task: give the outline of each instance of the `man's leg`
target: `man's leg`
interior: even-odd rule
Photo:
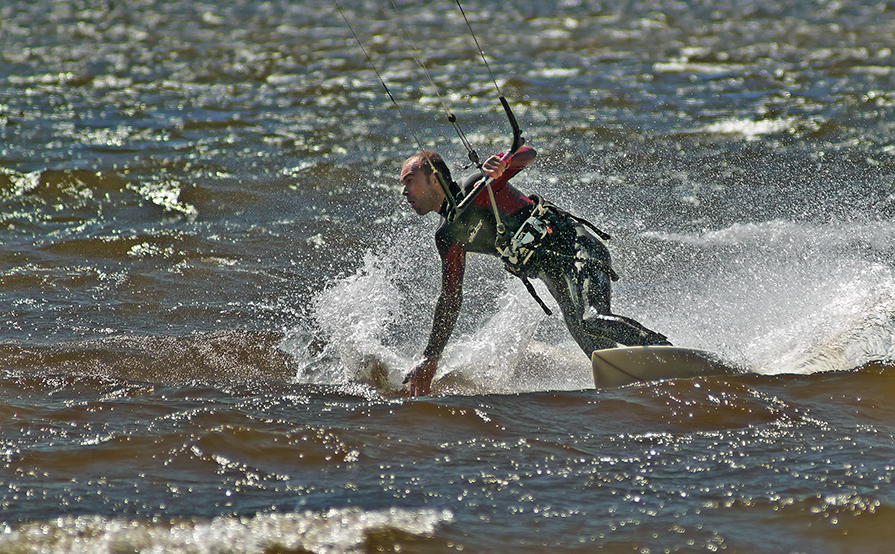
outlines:
[[[626,345],[631,346],[661,344],[670,344],[665,336],[648,329],[632,319],[612,314],[610,307],[610,282],[609,271],[611,259],[605,246],[581,227],[576,225],[575,254],[573,259],[566,258],[548,264],[541,276],[563,313],[565,322],[574,339],[589,357],[594,350]]]

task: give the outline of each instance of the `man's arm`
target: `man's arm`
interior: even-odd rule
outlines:
[[[485,169],[485,173],[496,181],[495,185],[504,183],[514,176],[531,163],[535,158],[537,154],[533,148],[524,146],[520,148],[500,170],[494,173],[489,173],[487,165],[489,161],[492,161],[492,168],[495,168],[493,158],[503,159],[503,154],[497,154],[488,159],[482,169]]]
[[[457,320],[462,302],[462,283],[465,271],[466,252],[456,243],[452,243],[442,255],[442,288],[436,303],[432,329],[428,343],[423,354],[423,358],[410,373],[405,381],[408,385],[410,394],[414,396],[428,394],[442,353],[451,335]]]

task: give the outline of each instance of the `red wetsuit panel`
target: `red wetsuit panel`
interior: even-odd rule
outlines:
[[[460,289],[465,271],[465,252],[461,246],[454,241],[443,255],[443,289],[450,290]]]

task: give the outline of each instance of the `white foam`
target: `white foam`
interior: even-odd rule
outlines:
[[[733,64],[694,62],[684,59],[665,62],[658,62],[653,65],[653,71],[656,73],[686,73],[709,74],[742,73],[745,69],[743,65]]]
[[[273,513],[242,517],[222,516],[209,521],[193,520],[176,520],[170,523],[109,518],[99,516],[61,517],[51,521],[29,523],[16,528],[7,527],[0,537],[0,551],[65,552],[72,554],[102,554],[128,551],[146,554],[167,553],[211,554],[219,552],[248,553],[275,551],[305,551],[323,554],[345,554],[365,552],[364,545],[370,533],[377,530],[395,529],[411,534],[423,536],[430,535],[442,524],[454,520],[450,511],[400,509],[394,508],[385,511],[366,511],[358,509],[332,509],[324,513]]]
[[[703,131],[707,133],[716,134],[741,135],[747,138],[754,138],[759,136],[779,133],[784,132],[797,127],[798,121],[794,118],[780,118],[776,119],[755,120],[745,119],[729,119],[716,122],[704,127]]]
[[[175,212],[183,214],[191,221],[195,220],[198,215],[197,209],[192,205],[182,201],[180,197],[182,192],[182,184],[174,179],[155,183],[147,182],[128,186],[141,196],[169,212]]]

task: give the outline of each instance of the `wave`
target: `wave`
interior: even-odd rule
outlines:
[[[8,523],[0,537],[0,551],[42,552],[50,551],[99,554],[126,551],[202,554],[206,553],[305,552],[345,554],[373,551],[398,551],[403,547],[413,551],[413,544],[420,545],[442,525],[453,520],[452,512],[427,509],[416,510],[394,508],[383,511],[367,511],[356,509],[334,509],[320,513],[311,512],[259,514],[252,516],[222,516],[207,521],[178,519],[145,521],[96,516],[62,517],[51,521],[30,523],[13,528]]]
[[[295,373],[291,357],[278,348],[283,336],[278,333],[242,331],[219,331],[178,336],[149,336],[127,335],[46,345],[11,343],[0,344],[0,366],[8,370],[33,373],[100,376],[121,379],[160,383],[181,383],[197,380],[225,381],[260,380],[291,381]]]
[[[66,229],[77,235],[93,226],[99,226],[119,213],[140,209],[149,222],[157,222],[159,211],[164,221],[175,220],[195,221],[199,213],[197,208],[189,199],[196,196],[196,186],[190,186],[175,179],[150,177],[141,181],[130,181],[115,170],[53,169],[39,169],[26,173],[0,167],[0,208],[4,209],[0,221],[0,229],[15,231],[24,238],[33,239],[35,232],[42,230],[50,232]]]

